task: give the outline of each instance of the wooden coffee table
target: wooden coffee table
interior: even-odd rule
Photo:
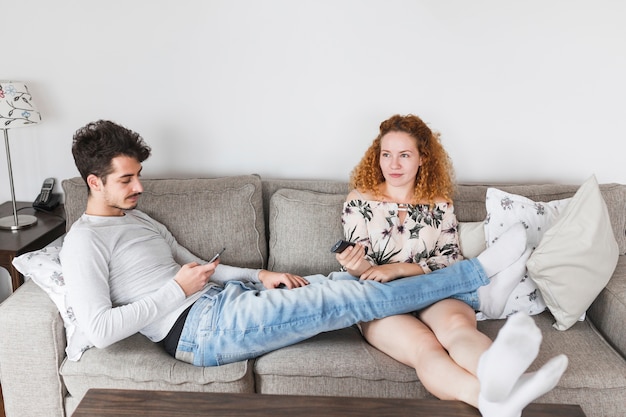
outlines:
[[[383,417],[387,416],[436,417],[481,417],[476,409],[461,402],[436,400],[363,398],[248,394],[150,391],[91,389],[86,394],[72,416],[77,417],[144,416],[160,417],[211,416],[269,416],[273,417],[314,416],[327,417],[372,416]],[[536,403],[528,406],[523,412],[522,417],[586,417],[579,405],[540,404]]]

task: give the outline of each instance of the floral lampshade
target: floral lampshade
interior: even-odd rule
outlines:
[[[8,132],[9,129],[34,125],[41,121],[41,115],[36,109],[31,95],[26,85],[22,82],[0,81],[0,128],[4,133],[11,197],[12,209],[13,215],[0,218],[0,230],[10,230],[14,232],[31,226],[37,223],[37,217],[30,215],[18,215],[15,194],[11,162]]]
[[[28,126],[41,122],[41,116],[35,106],[27,86],[22,82],[0,81],[0,129],[7,129]]]

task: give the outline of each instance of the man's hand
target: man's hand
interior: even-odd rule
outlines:
[[[219,259],[214,262],[202,265],[194,262],[183,265],[174,278],[174,279],[184,291],[186,298],[204,288],[215,271],[216,268],[219,263]]]
[[[261,270],[259,274],[259,279],[266,289],[271,289],[279,287],[282,283],[286,288],[291,289],[304,286],[309,284],[309,282],[300,276],[287,273],[274,272],[266,270]]]

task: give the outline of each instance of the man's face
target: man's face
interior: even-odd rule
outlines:
[[[102,208],[114,215],[121,215],[123,210],[127,210],[136,208],[140,194],[143,192],[143,187],[140,181],[140,174],[143,166],[136,159],[125,156],[118,156],[113,159],[111,163],[112,171],[106,178],[106,184],[101,182],[101,189],[99,195]]]

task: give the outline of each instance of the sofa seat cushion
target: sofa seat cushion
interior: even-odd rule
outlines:
[[[306,341],[266,354],[255,361],[256,392],[264,394],[319,395],[361,397],[432,398],[419,382],[414,370],[401,364],[373,347],[366,342],[356,327],[323,333]]]
[[[398,362],[369,345],[355,327],[321,334],[311,339],[273,352],[258,358],[254,364],[257,392],[267,394],[351,396],[359,397],[432,398],[419,381],[413,369]],[[554,356],[566,351],[570,361],[568,369],[555,389],[537,400],[537,402],[583,404],[586,415],[619,415],[614,397],[624,398],[626,394],[626,363],[604,340],[589,321],[578,322],[566,332],[557,331],[552,326],[555,318],[546,311],[533,317],[543,334],[543,340],[538,358],[528,370],[536,370]],[[505,320],[479,321],[479,329],[494,339]]]
[[[136,334],[104,349],[91,349],[85,352],[78,362],[66,360],[62,363],[60,371],[70,396],[81,399],[90,388],[107,388],[184,391],[254,393],[254,380],[250,362],[244,361],[217,367],[197,367],[177,360],[168,355],[162,347],[150,341],[142,335]]]
[[[543,339],[538,359],[530,366],[529,371],[536,370],[551,358],[565,352],[569,359],[569,365],[557,387],[536,401],[544,403],[558,403],[581,404],[586,416],[612,416],[623,415],[623,410],[614,398],[626,398],[626,362],[605,340],[589,320],[577,322],[566,331],[558,331],[552,327],[555,319],[547,309],[541,314],[532,316],[542,333]],[[494,339],[504,320],[479,321],[479,329]]]

